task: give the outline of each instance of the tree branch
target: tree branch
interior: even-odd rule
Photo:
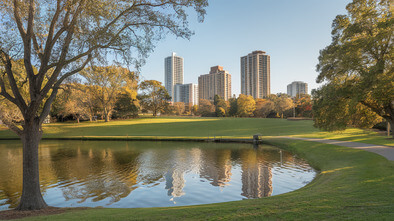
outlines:
[[[21,129],[17,127],[17,125],[13,123],[10,119],[2,115],[0,115],[0,118],[3,123],[11,130],[17,134],[19,136],[21,136],[23,132],[23,130],[21,130]]]
[[[19,31],[23,40],[24,42],[25,40],[26,32],[25,32],[22,21],[21,20],[19,9],[19,7],[18,0],[14,0],[14,15],[15,21],[17,25]]]
[[[14,103],[19,107],[22,112],[22,114],[25,114],[27,106],[25,102],[25,101],[21,95],[12,72],[12,64],[11,59],[7,53],[6,53],[2,50],[0,50],[0,53],[3,53],[4,57],[2,57],[2,59],[5,65],[6,73],[12,91],[15,98],[10,100],[10,101]],[[12,97],[8,97],[7,99],[10,98]],[[5,61],[4,59],[5,57]]]
[[[57,94],[58,90],[65,79],[83,70],[84,68],[92,58],[92,56],[89,56],[83,64],[78,68],[63,75],[56,83],[53,87],[53,90],[50,96],[46,101],[42,112],[40,116],[40,124],[44,121],[46,117],[49,113],[50,111],[50,107]]]

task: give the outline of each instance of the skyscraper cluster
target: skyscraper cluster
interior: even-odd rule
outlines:
[[[184,72],[183,65],[183,59],[174,53],[165,59],[165,87],[172,98],[172,102],[183,102],[186,104],[198,104],[199,99],[204,99],[212,101],[216,95],[218,95],[225,100],[231,99],[231,75],[221,66],[215,66],[210,68],[209,74],[200,75],[198,78],[198,85],[194,84],[184,84],[183,79]],[[271,93],[271,89],[270,56],[265,52],[260,50],[256,50],[240,58],[241,94],[250,95],[254,98],[267,98]],[[287,86],[287,94],[293,97],[299,94],[308,94],[308,87],[306,83],[298,81],[295,81]]]

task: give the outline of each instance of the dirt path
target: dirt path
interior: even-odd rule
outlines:
[[[335,140],[323,139],[309,138],[289,137],[282,137],[284,138],[291,139],[308,141],[312,141],[321,143],[330,144],[341,146],[348,147],[356,149],[360,149],[378,154],[382,156],[391,161],[394,161],[394,148],[389,146],[379,145],[370,144],[355,142],[345,141]]]

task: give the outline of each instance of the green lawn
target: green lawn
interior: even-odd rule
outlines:
[[[394,215],[394,162],[390,161],[379,155],[361,150],[311,142],[291,140],[273,137],[281,135],[330,138],[392,145],[392,140],[371,132],[353,129],[340,133],[323,133],[313,128],[311,121],[289,121],[276,119],[204,118],[142,118],[142,119],[104,123],[58,124],[51,124],[44,127],[46,133],[45,137],[100,136],[135,136],[192,137],[221,136],[240,138],[249,137],[257,132],[265,136],[264,141],[296,153],[307,160],[315,168],[320,171],[314,181],[300,189],[289,193],[261,199],[237,201],[225,203],[195,206],[163,208],[126,209],[93,209],[73,211],[58,215],[36,217],[32,217],[25,220],[196,220],[318,220],[391,220]],[[0,131],[0,137],[11,136],[7,131]]]
[[[112,121],[107,123],[101,121],[97,122],[67,123],[56,123],[44,125],[44,138],[87,137],[101,137],[124,138],[142,137],[151,138],[209,138],[215,137],[220,138],[250,138],[254,134],[260,134],[267,137],[274,136],[300,136],[314,138],[320,138],[346,140],[352,141],[394,146],[394,142],[386,137],[381,136],[374,132],[357,129],[351,129],[341,132],[333,133],[321,132],[312,126],[313,122],[309,120],[301,121],[290,121],[283,119],[240,118],[202,118],[172,117],[164,117],[160,118],[142,118],[131,120]],[[0,130],[0,138],[10,138],[17,136],[8,130]]]

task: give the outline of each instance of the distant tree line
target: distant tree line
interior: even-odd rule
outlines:
[[[201,98],[197,113],[199,115],[205,117],[248,117],[271,118],[303,117],[308,118],[312,118],[312,106],[311,97],[308,95],[299,95],[294,98],[292,98],[285,94],[271,95],[263,99],[255,99],[251,96],[241,94],[238,98],[231,98],[227,101],[217,95],[214,98],[213,102]]]

